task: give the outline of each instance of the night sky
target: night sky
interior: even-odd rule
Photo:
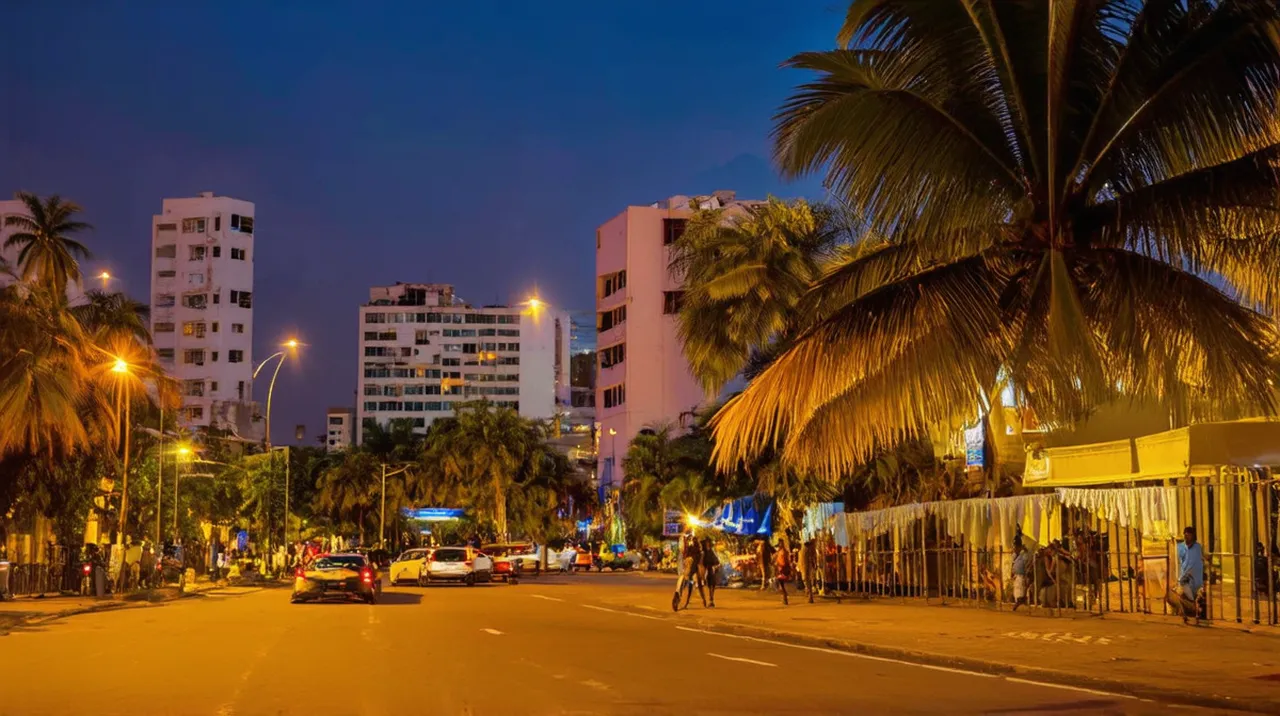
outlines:
[[[6,31],[0,49],[0,192],[59,193],[85,206],[94,273],[106,267],[121,278],[122,290],[147,301],[150,224],[164,197],[193,196],[205,189],[255,202],[255,355],[260,359],[294,331],[309,344],[299,363],[284,368],[272,413],[280,440],[304,423],[312,445],[330,405],[353,405],[357,366],[357,308],[370,286],[405,281],[454,283],[463,298],[476,304],[519,301],[534,290],[558,307],[589,311],[593,307],[594,229],[629,204],[732,188],[742,197],[822,195],[817,180],[785,185],[769,162],[769,118],[804,74],[777,68],[792,53],[831,47],[844,10],[830,0],[707,2],[324,2],[11,2],[3,3]]]

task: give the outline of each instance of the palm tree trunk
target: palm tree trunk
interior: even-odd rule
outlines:
[[[495,474],[494,478],[495,500],[495,521],[497,528],[499,541],[504,543],[507,539],[507,520],[506,497],[501,482],[501,477]]]
[[[358,510],[359,538],[361,546],[364,546],[365,542],[365,535],[364,512],[362,505]]]

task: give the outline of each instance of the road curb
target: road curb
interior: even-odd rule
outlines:
[[[130,593],[119,598],[104,599],[100,602],[92,604],[29,617],[7,625],[0,624],[0,636],[6,635],[16,629],[32,626],[37,626],[64,618],[103,611],[163,606],[167,603],[185,599],[205,596],[205,592],[214,590],[220,587],[207,587],[179,593],[175,588],[163,588],[145,593],[139,592]],[[244,595],[271,588],[273,585],[244,585],[256,588]],[[227,596],[242,596],[241,593]]]
[[[1280,701],[1242,699],[1221,695],[1172,690],[1166,688],[1088,676],[1061,671],[937,653],[923,650],[803,634],[770,627],[727,622],[691,615],[686,618],[661,617],[665,621],[677,625],[694,627],[715,633],[780,641],[802,646],[830,649],[848,653],[930,666],[937,666],[999,676],[1012,677],[1121,695],[1163,703],[1260,713],[1280,714]],[[611,607],[652,618],[654,611],[630,605],[610,604]]]

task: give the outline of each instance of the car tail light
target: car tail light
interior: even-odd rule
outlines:
[[[372,583],[372,570],[365,568],[367,569],[362,570],[362,581],[367,584]]]
[[[295,577],[300,578],[305,578],[305,572],[302,567],[298,567],[295,571]]]
[[[466,560],[465,562],[464,560],[464,565],[469,567],[474,565],[473,564],[473,560]]]

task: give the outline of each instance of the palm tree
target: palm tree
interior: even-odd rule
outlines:
[[[518,489],[544,457],[544,431],[541,425],[525,419],[509,408],[495,408],[487,400],[455,404],[455,416],[432,425],[422,461],[435,466],[441,479],[449,484],[449,491],[458,499],[492,521],[500,539],[505,539],[508,531],[508,497],[511,489]]]
[[[367,518],[377,508],[379,497],[379,462],[377,457],[362,449],[354,448],[343,453],[341,462],[323,471],[316,484],[315,512],[327,516],[334,526],[353,525],[357,530],[363,545]]]
[[[95,385],[91,344],[80,325],[66,309],[65,295],[42,287],[13,285],[0,290],[0,417],[0,456],[23,453],[41,456],[48,464],[92,446],[94,429],[103,428],[108,432],[107,444],[115,439],[113,413],[106,399],[106,392]]]
[[[791,203],[772,198],[743,212],[727,215],[723,209],[700,211],[693,216],[681,238],[673,244],[670,272],[683,278],[686,291],[679,313],[679,333],[687,360],[708,395],[715,395],[746,366],[754,351],[764,349],[791,331],[795,305],[817,276],[821,265],[843,233],[838,213],[824,206],[813,206],[802,200]]]
[[[1280,233],[1275,198],[1280,187],[1280,4],[1259,1],[1183,2],[1108,0],[1079,4],[980,0],[855,0],[840,34],[841,49],[799,54],[786,64],[815,74],[779,111],[774,134],[777,160],[788,177],[824,171],[828,187],[862,217],[878,243],[824,274],[797,306],[812,322],[716,419],[717,463],[724,470],[774,447],[793,466],[836,476],[882,448],[928,433],[929,425],[982,414],[1002,372],[1016,387],[1021,402],[1047,421],[1068,423],[1117,398],[1161,401],[1175,421],[1274,411],[1275,332],[1270,319],[1280,301]]]
[[[81,206],[54,195],[43,201],[32,193],[18,191],[14,197],[24,203],[28,215],[6,215],[4,224],[16,231],[5,241],[4,248],[21,247],[16,261],[23,280],[47,283],[56,293],[64,293],[68,282],[80,285],[81,275],[78,260],[89,258],[91,254],[85,245],[74,239],[72,235],[93,228],[88,224],[74,218],[81,210]]]
[[[73,314],[89,332],[95,335],[99,343],[106,345],[126,341],[135,341],[144,346],[150,345],[152,340],[149,329],[150,310],[148,305],[132,299],[120,291],[109,293],[97,290],[86,293],[84,302],[70,308]]]

